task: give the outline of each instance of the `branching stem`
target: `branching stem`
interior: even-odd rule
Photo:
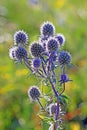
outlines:
[[[49,81],[51,85],[55,95],[57,99],[57,107],[55,117],[54,127],[53,130],[57,130],[58,126],[57,119],[58,121],[59,111],[59,104],[60,100],[59,95],[55,88],[55,87],[50,78],[49,77]]]
[[[38,97],[37,100],[43,111],[44,110],[45,112],[45,109],[41,103]]]

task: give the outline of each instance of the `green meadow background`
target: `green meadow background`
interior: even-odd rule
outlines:
[[[38,39],[40,33],[39,29],[41,24],[45,21],[51,21],[55,25],[56,29],[56,33],[63,33],[66,38],[66,43],[64,48],[70,52],[72,56],[72,61],[74,66],[68,70],[69,77],[73,80],[73,82],[67,83],[65,93],[69,96],[70,100],[68,107],[67,114],[66,112],[65,130],[87,130],[87,1],[85,0],[0,0],[0,130],[41,130],[42,123],[40,118],[37,114],[40,109],[37,103],[30,103],[27,93],[28,88],[33,85],[37,85],[40,86],[40,82],[37,78],[32,75],[30,77],[30,71],[22,64],[15,64],[9,57],[8,51],[13,45],[13,36],[16,30],[23,30],[27,32],[29,36],[29,40],[28,45],[34,40]],[[48,126],[44,123],[44,130],[48,130]]]

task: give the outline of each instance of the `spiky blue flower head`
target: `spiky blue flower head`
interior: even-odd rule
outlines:
[[[66,82],[68,78],[67,74],[61,74],[60,76],[60,80],[65,82],[65,80]]]
[[[29,98],[34,101],[38,99],[39,97],[40,99],[40,92],[37,86],[33,86],[29,88],[28,93]]]
[[[44,49],[41,44],[37,43],[38,42],[33,42],[30,46],[29,48],[30,52],[33,57],[40,57],[44,51]]]
[[[26,45],[28,41],[28,34],[27,36],[26,32],[22,31],[24,30],[21,31],[22,30],[18,31],[14,34],[14,45]]]
[[[18,47],[15,46],[9,49],[9,55],[11,59],[16,60],[15,53]]]
[[[64,74],[64,73],[60,75],[60,81],[59,79],[60,85],[66,82],[71,81],[73,81],[69,79],[67,74]]]
[[[18,46],[15,52],[15,56],[18,61],[21,61],[23,59],[27,59],[28,55],[26,49],[24,47],[20,46]]]
[[[49,52],[53,52],[58,50],[58,42],[54,37],[50,37],[47,42],[46,45],[47,45],[47,49]]]
[[[47,21],[48,22],[45,22],[41,25],[40,32],[42,36],[49,36],[47,37],[52,36],[53,36],[55,32],[55,28],[53,24],[52,23]]]
[[[59,33],[60,34],[55,35],[55,37],[58,41],[60,46],[61,45],[64,45],[65,41],[65,38],[63,34]]]
[[[69,65],[71,62],[71,57],[70,53],[66,51],[63,51],[59,53],[58,60],[59,65],[64,66],[65,65]]]
[[[40,67],[41,63],[41,62],[40,58],[36,57],[37,58],[34,58],[32,62],[32,66],[33,68],[38,69]]]

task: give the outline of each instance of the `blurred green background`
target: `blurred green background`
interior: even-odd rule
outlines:
[[[65,130],[87,130],[87,1],[85,0],[0,0],[0,130],[41,130],[41,119],[36,115],[39,111],[39,106],[30,102],[27,95],[27,91],[30,85],[40,85],[38,79],[33,76],[29,76],[29,72],[27,68],[22,64],[19,65],[14,63],[9,57],[8,51],[11,46],[12,48],[13,42],[13,36],[15,32],[20,29],[26,31],[29,35],[29,44],[33,40],[37,39],[39,35],[39,28],[41,24],[45,21],[51,21],[55,25],[57,33],[63,33],[66,38],[66,43],[65,48],[70,52],[72,56],[72,60],[76,67],[74,67],[68,71],[69,75],[73,82],[67,83],[65,92],[70,98],[70,102],[68,106],[68,111],[66,115],[66,126]],[[43,130],[47,129],[46,123]]]

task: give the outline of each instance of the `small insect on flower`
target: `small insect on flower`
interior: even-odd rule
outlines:
[[[16,60],[15,53],[18,47],[15,46],[9,49],[9,55],[11,59]]]
[[[37,43],[38,42],[33,42],[30,46],[29,48],[30,52],[33,57],[40,57],[44,51],[44,49],[41,44]]]
[[[30,100],[34,101],[39,99],[40,97],[40,92],[37,86],[33,86],[31,87],[30,87],[28,91],[28,95],[30,99]]]
[[[59,33],[60,34],[55,35],[55,37],[58,41],[60,46],[61,45],[64,45],[65,41],[65,38],[63,34]]]
[[[41,63],[41,62],[40,58],[34,58],[32,62],[32,66],[34,69],[38,69],[40,67]]]
[[[47,44],[47,49],[49,52],[53,52],[58,50],[58,41],[54,38],[52,37],[48,39]]]
[[[28,57],[28,56],[27,52],[25,48],[21,46],[18,46],[15,52],[15,56],[17,61],[22,61],[22,59],[27,59]]]
[[[71,81],[73,81],[69,79],[67,74],[61,74],[60,77],[60,81],[59,79],[60,85],[61,85],[66,82]]]
[[[14,35],[14,45],[26,45],[28,41],[28,35],[26,33],[26,31],[25,33],[22,29],[22,31],[17,31]]]
[[[48,36],[46,37],[53,36],[55,33],[55,29],[54,25],[50,22],[46,21],[48,22],[45,22],[41,25],[40,32],[42,36]]]
[[[71,57],[70,53],[66,51],[63,51],[59,53],[58,60],[59,65],[64,66],[65,65],[69,65],[71,62]]]

